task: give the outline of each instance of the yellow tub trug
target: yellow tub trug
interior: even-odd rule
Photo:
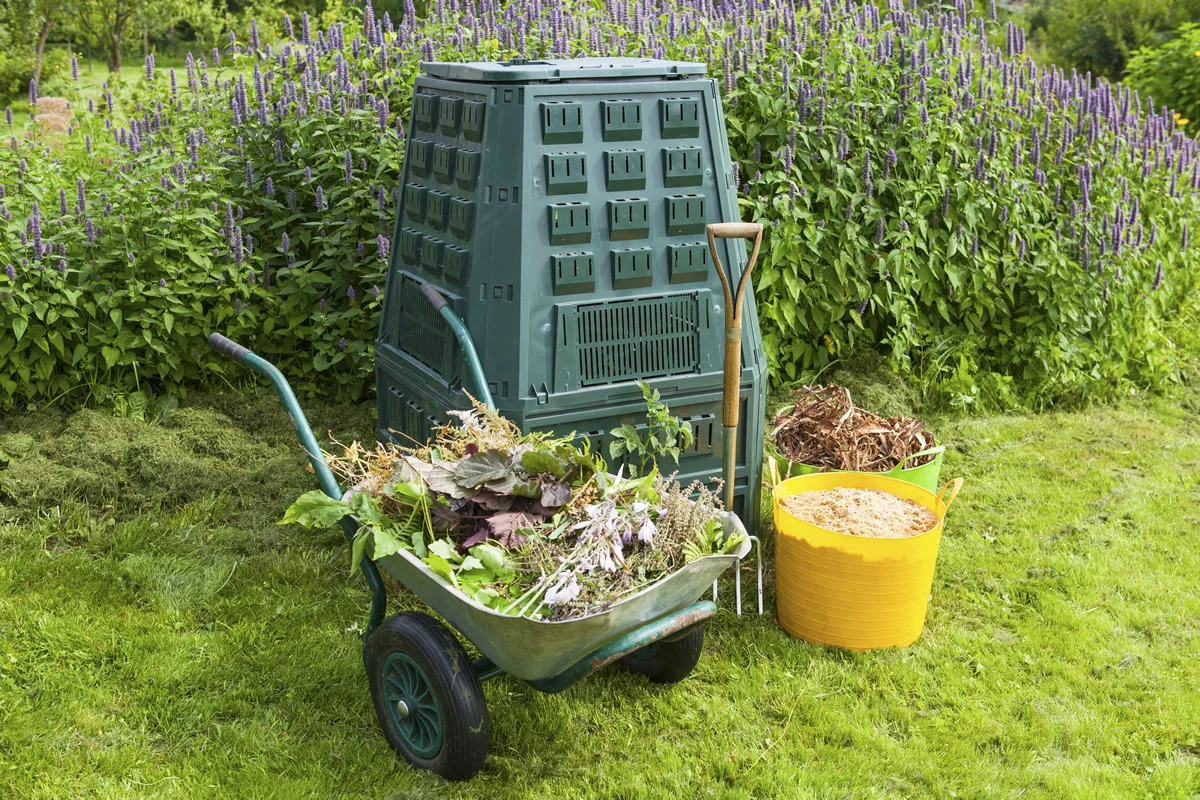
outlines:
[[[777,603],[778,622],[789,634],[814,642],[858,650],[910,645],[922,632],[945,514],[962,485],[961,478],[947,483],[937,495],[923,488],[899,479],[868,473],[816,473],[781,481],[774,488]],[[826,530],[796,518],[782,508],[782,499],[802,492],[835,488],[877,489],[921,504],[935,513],[939,522],[932,530],[914,537],[893,539],[858,537]]]

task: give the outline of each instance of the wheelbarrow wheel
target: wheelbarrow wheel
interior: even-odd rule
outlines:
[[[402,612],[387,619],[372,635],[368,648],[367,664],[370,686],[379,722],[391,747],[413,766],[431,771],[449,780],[465,780],[475,775],[484,763],[489,743],[489,718],[482,686],[461,643],[445,626],[423,612]]]
[[[669,641],[659,641],[646,646],[622,658],[622,663],[632,672],[644,675],[652,682],[664,684],[672,684],[681,681],[691,673],[698,662],[703,649],[704,631],[703,625],[698,625],[680,638]]]

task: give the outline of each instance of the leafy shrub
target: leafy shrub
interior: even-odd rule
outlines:
[[[767,223],[771,236],[756,293],[775,382],[820,370],[857,346],[879,349],[901,366],[920,370],[932,353],[963,351],[953,371],[939,355],[930,374],[950,376],[956,394],[1020,392],[1047,401],[1162,380],[1175,369],[1170,326],[1195,308],[1196,277],[1186,266],[1187,220],[1196,216],[1196,142],[1178,132],[1170,115],[1143,112],[1136,93],[1038,68],[1021,56],[1024,35],[1009,27],[1003,52],[986,44],[996,25],[954,12],[832,4],[794,12],[790,4],[554,5],[521,0],[502,6],[474,2],[393,23],[384,16],[310,31],[307,19],[272,47],[261,33],[195,60],[180,74],[150,69],[147,80],[111,88],[95,105],[76,93],[69,132],[57,134],[17,122],[0,153],[0,231],[0,355],[0,407],[55,398],[103,402],[220,379],[225,366],[203,344],[204,333],[220,329],[276,361],[304,388],[354,399],[370,392],[380,299],[411,87],[419,60],[466,60],[611,54],[706,60],[722,86],[746,215]]]
[[[1200,123],[1200,25],[1188,22],[1179,28],[1177,37],[1157,47],[1140,49],[1130,58],[1125,83],[1134,87],[1145,96],[1152,97],[1157,104],[1165,104],[1173,108],[1179,116],[1179,124]]]
[[[1139,48],[1155,46],[1169,39],[1173,30],[1182,23],[1200,18],[1200,3],[1195,0],[1041,0],[1031,11],[1030,22],[1034,37],[1042,47],[1044,56],[1067,70],[1074,68],[1080,73],[1091,72],[1094,76],[1117,80],[1124,76],[1130,55]]]

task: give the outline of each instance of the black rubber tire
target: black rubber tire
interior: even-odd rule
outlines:
[[[489,745],[489,715],[481,684],[470,659],[459,641],[443,624],[426,614],[410,611],[397,614],[384,621],[372,636],[368,647],[367,668],[371,692],[379,722],[389,743],[398,754],[415,767],[433,772],[449,780],[465,780],[475,775],[483,765]],[[384,667],[395,653],[405,656],[419,667],[438,706],[442,732],[440,748],[437,752],[423,756],[414,751],[393,721],[385,688]]]
[[[682,637],[673,641],[657,642],[622,658],[622,663],[632,672],[646,676],[651,682],[663,684],[677,683],[687,677],[694,669],[702,653],[704,636],[704,625],[698,625]]]

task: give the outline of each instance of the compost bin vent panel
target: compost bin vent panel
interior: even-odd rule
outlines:
[[[452,333],[446,322],[421,293],[420,283],[408,275],[402,277],[400,293],[400,317],[399,344],[401,351],[429,367],[443,377],[449,376],[452,369],[453,345]]]
[[[560,306],[560,338],[556,363],[559,385],[595,386],[646,378],[698,372],[700,361],[701,308],[696,293],[640,298],[604,303]]]

